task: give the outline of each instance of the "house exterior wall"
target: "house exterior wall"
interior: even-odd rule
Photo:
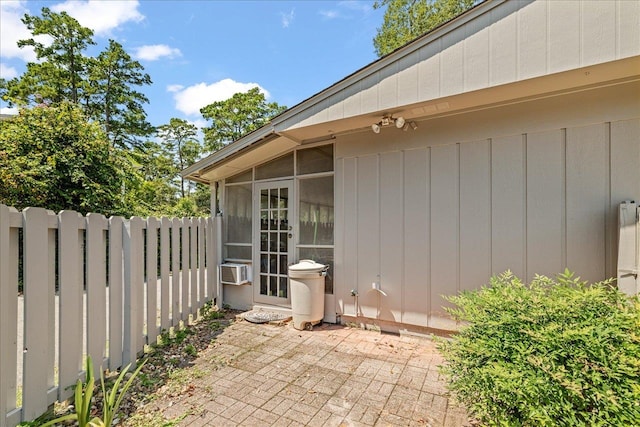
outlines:
[[[536,273],[553,275],[568,267],[584,279],[594,281],[616,276],[618,204],[627,199],[640,199],[640,83],[635,82],[420,122],[416,132],[385,128],[378,135],[368,132],[339,137],[336,141],[336,237],[335,294],[338,314],[440,329],[455,328],[442,309],[448,305],[442,296],[480,287],[493,275],[509,269],[528,282]],[[375,282],[386,295],[371,290]]]
[[[510,0],[505,2],[495,1],[470,12],[465,22],[457,26],[446,27],[427,37],[421,46],[409,46],[403,56],[387,63],[385,59],[362,75],[356,74],[337,87],[335,93],[286,120],[279,127],[290,129],[382,111],[459,94],[634,56],[640,54],[640,2],[624,0],[562,1],[530,1]],[[446,111],[447,106],[436,103],[419,114]]]

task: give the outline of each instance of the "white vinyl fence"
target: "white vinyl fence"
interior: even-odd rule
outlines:
[[[59,214],[40,208],[28,208],[21,212],[0,204],[0,426],[12,427],[23,421],[33,420],[45,412],[52,403],[70,398],[77,379],[84,378],[83,357],[90,354],[97,376],[100,368],[114,370],[134,362],[144,349],[144,345],[155,343],[159,333],[195,317],[199,308],[217,297],[217,273],[221,218],[134,218],[110,217],[92,213],[85,217],[74,211],[64,211]],[[25,292],[19,294],[20,282]]]

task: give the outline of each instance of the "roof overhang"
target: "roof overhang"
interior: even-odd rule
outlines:
[[[637,56],[516,82],[508,84],[418,103],[398,107],[391,110],[379,111],[368,114],[306,126],[276,131],[277,123],[273,123],[241,139],[191,166],[181,173],[185,178],[204,183],[208,183],[221,180],[289,151],[297,146],[335,139],[342,135],[361,132],[371,132],[371,124],[376,122],[384,115],[403,116],[406,120],[419,122],[462,113],[512,104],[607,86],[640,80],[640,57]]]

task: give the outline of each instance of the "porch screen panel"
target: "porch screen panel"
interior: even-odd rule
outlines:
[[[237,185],[227,185],[226,191],[226,258],[247,260],[251,260],[251,243],[252,221],[252,184],[239,184]]]
[[[334,240],[334,177],[330,176],[299,179],[299,259],[310,259],[323,264],[329,265],[329,271],[325,283],[325,293],[333,294],[334,256],[333,248]]]

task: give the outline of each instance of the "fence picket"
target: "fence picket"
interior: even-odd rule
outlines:
[[[59,281],[60,331],[59,378],[58,399],[62,401],[70,397],[73,393],[71,386],[75,385],[79,374],[82,370],[83,304],[83,258],[81,253],[83,242],[82,228],[84,223],[83,218],[79,213],[72,211],[62,211],[59,215]]]
[[[203,307],[204,304],[208,295],[205,294],[205,248],[206,244],[205,239],[206,220],[203,218],[199,218],[198,221],[198,283],[199,289],[198,293],[199,297],[199,308]]]
[[[49,366],[54,350],[49,344],[49,336],[54,336],[54,324],[50,322],[50,313],[54,308],[50,301],[54,291],[50,286],[50,276],[53,272],[49,260],[50,236],[48,224],[48,216],[54,213],[41,208],[29,208],[23,210],[24,248],[24,342],[23,384],[23,419],[33,419],[46,411],[49,403],[47,394],[49,389],[54,386],[52,376],[53,366]]]
[[[188,325],[190,308],[189,293],[190,284],[189,275],[189,232],[190,218],[183,218],[181,221],[182,226],[181,233],[181,300],[182,303],[181,320]]]
[[[123,229],[124,269],[124,321],[123,352],[123,364],[134,364],[137,358],[137,353],[143,348],[142,339],[142,292],[144,284],[143,269],[143,221],[138,217],[132,217]]]
[[[92,213],[87,215],[86,250],[87,300],[86,310],[87,314],[87,354],[92,357],[94,368],[94,377],[99,377],[100,370],[104,363],[106,344],[106,269],[106,250],[104,234],[107,220],[103,215]]]
[[[123,283],[124,279],[123,256],[123,247],[124,219],[121,217],[111,217],[109,220],[109,278],[108,282],[109,292],[109,369],[113,371],[122,366],[123,342]]]
[[[0,346],[1,350],[0,355],[0,425],[15,426],[19,421],[18,417],[9,415],[16,413],[16,409],[17,343],[18,265],[18,229],[11,227],[12,217],[18,215],[17,211],[13,208],[0,204]]]
[[[171,239],[171,262],[172,268],[171,275],[172,297],[172,326],[176,328],[179,324],[181,312],[180,295],[180,227],[182,221],[178,218],[173,218],[172,222]]]
[[[146,313],[147,335],[147,344],[152,344],[156,342],[158,334],[157,319],[158,297],[158,284],[157,275],[158,261],[157,257],[158,253],[158,245],[157,232],[159,223],[156,218],[151,217],[147,219],[146,262],[146,278],[147,288]]]
[[[169,234],[170,220],[164,216],[161,220],[160,237],[160,244],[161,248],[160,253],[161,296],[160,309],[161,317],[160,326],[162,330],[168,330],[170,326],[170,280],[170,245]]]
[[[190,312],[195,318],[199,307],[198,289],[197,258],[197,242],[198,232],[197,228],[198,220],[194,218],[189,219],[190,225],[190,287],[189,292],[191,299]]]

